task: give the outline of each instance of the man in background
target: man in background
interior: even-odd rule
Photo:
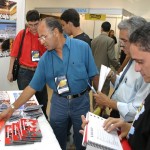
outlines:
[[[63,27],[63,31],[68,35],[71,36],[72,34],[73,38],[75,38],[86,42],[90,45],[88,46],[91,46],[91,41],[89,37],[86,33],[84,33],[80,27],[80,17],[78,12],[74,9],[68,9],[64,11],[60,17],[62,26]]]
[[[110,67],[111,64],[116,70],[120,67],[120,65],[116,58],[115,57],[115,43],[113,39],[109,37],[108,36],[109,30],[110,32],[111,24],[108,22],[103,22],[101,26],[101,34],[92,40],[91,45],[92,50],[95,62],[97,66],[98,70],[100,70],[102,64],[108,67]],[[109,85],[109,81],[106,81],[105,84],[105,88],[103,88],[103,92],[108,95],[109,93],[110,86]]]
[[[26,15],[27,27],[26,29],[22,47],[21,54],[20,58],[19,59],[20,68],[18,73],[17,82],[19,90],[24,90],[29,84],[34,74],[41,56],[42,56],[46,49],[45,47],[41,45],[40,41],[38,39],[38,35],[37,30],[40,18],[39,12],[35,10],[29,10]],[[21,30],[17,35],[13,43],[13,46],[10,55],[11,56],[10,61],[9,71],[8,72],[7,78],[11,83],[13,80],[13,74],[12,74],[14,62],[16,57],[18,56],[18,53],[22,38],[24,30]],[[46,112],[48,97],[46,85],[45,85],[43,89],[41,91],[37,91],[35,94],[36,97],[39,103],[39,104],[43,105],[42,109],[44,114],[48,120],[48,118]]]

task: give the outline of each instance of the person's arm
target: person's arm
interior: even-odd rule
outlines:
[[[119,118],[110,118],[112,117],[108,118],[107,121],[106,119],[103,125],[104,129],[108,132],[110,132],[116,129],[120,129],[121,131],[120,135],[119,136],[120,140],[124,139],[123,138],[127,136],[132,124],[128,123],[123,120],[122,120]]]
[[[9,68],[7,76],[7,78],[11,83],[13,80],[13,74],[12,74],[14,62],[16,57],[18,56],[19,49],[22,37],[23,31],[25,30],[21,30],[17,35],[15,38],[15,41],[14,39],[13,44],[10,55],[11,56],[10,61]]]
[[[97,93],[99,94],[93,94],[94,98],[96,102],[99,106],[103,106],[111,108],[117,110],[117,102],[113,100],[112,100],[107,96],[104,94],[100,92]]]
[[[0,114],[0,120],[2,120],[6,121],[10,118],[14,111],[20,107],[24,104],[34,95],[36,91],[32,88],[29,86],[27,86],[23,92],[15,102],[11,105],[10,106],[10,107],[1,113]]]
[[[99,79],[99,75],[97,75],[93,77],[93,85],[96,90],[98,89]]]
[[[120,66],[120,64],[115,57],[115,48],[114,41],[112,38],[112,41],[108,42],[108,49],[107,53],[108,51],[108,56],[110,63],[115,69],[116,70],[118,70]]]
[[[11,57],[10,60],[9,70],[8,71],[7,78],[11,83],[13,80],[13,74],[12,74],[14,62],[15,61],[15,57]]]

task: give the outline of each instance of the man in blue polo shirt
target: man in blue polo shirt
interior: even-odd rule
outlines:
[[[81,128],[81,124],[82,124],[80,116],[83,114],[85,115],[90,109],[89,94],[87,90],[88,85],[88,81],[91,80],[96,84],[98,83],[98,71],[95,64],[92,54],[91,50],[88,44],[82,41],[76,39],[72,39],[68,37],[63,35],[62,27],[58,20],[51,18],[44,18],[40,23],[38,28],[39,38],[40,42],[48,49],[41,58],[33,78],[29,85],[23,92],[21,96],[4,112],[0,115],[0,119],[3,118],[8,119],[14,111],[26,102],[36,91],[40,91],[46,83],[54,91],[52,96],[50,114],[50,123],[61,147],[64,150],[66,149],[66,143],[68,123],[70,119],[72,123],[74,131],[74,142],[77,150],[85,149],[82,146],[82,135],[78,132]]]

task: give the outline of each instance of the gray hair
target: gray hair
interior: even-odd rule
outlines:
[[[61,25],[60,21],[59,21],[56,19],[52,17],[47,17],[42,20],[42,21],[46,23],[47,27],[52,31],[56,28],[58,29],[60,33],[63,33],[62,25]]]
[[[130,36],[135,30],[144,25],[147,21],[143,18],[139,16],[132,16],[131,18],[122,20],[118,25],[119,30],[124,30],[122,29],[128,30],[128,37],[130,37]]]

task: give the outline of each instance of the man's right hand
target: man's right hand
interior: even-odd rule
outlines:
[[[10,82],[13,82],[13,74],[12,73],[8,73],[7,78]]]

